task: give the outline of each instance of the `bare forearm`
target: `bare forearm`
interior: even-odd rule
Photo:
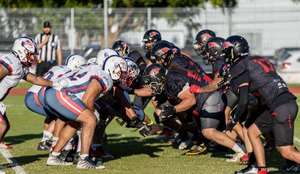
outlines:
[[[149,88],[142,88],[140,89],[135,89],[134,92],[135,95],[143,97],[148,97],[152,96],[152,90]]]
[[[175,106],[176,113],[182,112],[187,110],[191,108],[196,102],[192,100],[182,100],[179,104]]]
[[[58,61],[58,65],[62,65],[62,50],[60,49],[57,50]]]
[[[136,114],[132,108],[125,108],[125,112],[127,117],[131,120],[136,116]]]
[[[200,88],[199,93],[204,93],[216,91],[218,88],[218,86],[214,83],[209,83],[209,84],[205,86]]]
[[[25,78],[25,80],[33,84],[41,86],[52,86],[53,84],[53,82],[47,80],[41,77],[33,75],[34,74],[29,73]]]

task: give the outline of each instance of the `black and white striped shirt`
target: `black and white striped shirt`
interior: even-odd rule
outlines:
[[[43,61],[55,61],[57,56],[57,48],[61,48],[61,45],[59,36],[54,34],[51,34],[47,43],[48,44],[43,45],[41,49],[39,50],[39,54],[38,59],[41,59]],[[38,45],[45,39],[46,35],[42,33],[40,33],[35,37],[35,41],[37,44]]]

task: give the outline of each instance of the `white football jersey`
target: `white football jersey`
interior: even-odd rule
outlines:
[[[44,74],[43,78],[49,80],[49,81],[53,81],[58,78],[61,77],[69,72],[71,72],[71,69],[66,66],[55,66],[53,67],[48,71]],[[39,91],[42,87],[37,85],[33,85],[28,91],[29,92],[38,93]]]
[[[19,59],[12,54],[7,54],[0,57],[0,64],[4,66],[8,71],[8,75],[7,75],[3,78],[0,81],[0,101],[2,101],[8,93],[10,89],[16,86],[22,78],[24,78],[29,72],[29,68],[27,67],[23,67]]]
[[[113,84],[113,82],[109,75],[105,72],[103,71],[99,65],[86,65],[88,66],[84,66],[80,69],[73,71],[67,75],[60,78],[57,80],[64,81],[67,85],[68,86],[64,88],[67,92],[71,92],[72,93],[77,97],[81,99],[82,99],[83,95],[88,87],[90,83],[93,79],[96,79],[100,84],[102,88],[102,92],[95,98],[97,99],[101,97],[108,91],[112,88]]]

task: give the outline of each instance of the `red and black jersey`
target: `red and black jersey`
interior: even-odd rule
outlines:
[[[190,85],[196,85],[201,87],[206,86],[209,82],[204,78],[200,76],[200,75],[193,71],[180,68],[176,68],[178,69],[173,69],[169,70],[167,77],[166,86],[166,90],[168,98],[170,102],[171,103],[175,105],[179,103],[180,102],[179,95],[186,90],[189,90]],[[196,95],[197,101],[197,106],[202,106],[210,94],[211,93],[202,93]]]
[[[244,83],[249,83],[249,89],[251,93],[254,92],[257,94],[259,94],[266,103],[269,108],[273,109],[282,104],[296,97],[292,94],[289,91],[286,84],[282,78],[278,75],[272,63],[266,59],[258,56],[254,56],[252,57],[246,57],[239,60],[232,66],[230,70],[233,77],[230,84],[230,87],[233,92],[237,94],[239,86]]]
[[[199,75],[204,79],[207,81],[211,82],[212,81],[210,77],[208,76],[200,65],[191,59],[186,56],[182,55],[181,56],[175,55],[174,54],[174,58],[171,60],[170,67],[176,65],[180,67],[181,68],[190,70],[195,72]]]

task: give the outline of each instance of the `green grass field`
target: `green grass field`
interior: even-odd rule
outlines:
[[[142,138],[139,134],[132,129],[121,127],[113,120],[107,131],[109,142],[104,148],[115,156],[114,160],[105,163],[106,169],[97,172],[106,173],[140,173],[144,174],[149,173],[179,173],[224,174],[228,174],[232,173],[236,170],[243,168],[245,165],[234,163],[229,163],[225,162],[226,157],[224,152],[213,153],[209,153],[199,156],[187,156],[181,155],[186,151],[181,151],[165,142],[158,142],[154,140],[154,136],[150,136],[146,138]],[[77,170],[75,166],[59,167],[52,167],[46,166],[47,152],[40,152],[35,150],[42,135],[42,129],[43,117],[29,111],[25,106],[23,100],[24,96],[8,96],[4,102],[7,106],[7,114],[11,124],[11,128],[5,140],[9,143],[12,143],[14,147],[10,152],[27,173],[32,173],[36,174],[43,173],[73,173],[94,173],[97,171],[87,170]],[[270,173],[284,173],[278,170],[284,165],[284,160],[278,155],[280,154],[277,151],[267,154],[267,163],[269,167]],[[0,154],[0,163],[2,167],[1,171],[8,173],[14,173],[14,171],[4,158]],[[300,138],[300,129],[299,121],[296,121],[296,125],[295,136]],[[148,107],[146,111],[151,116],[152,107]],[[229,151],[226,153],[233,153]]]

